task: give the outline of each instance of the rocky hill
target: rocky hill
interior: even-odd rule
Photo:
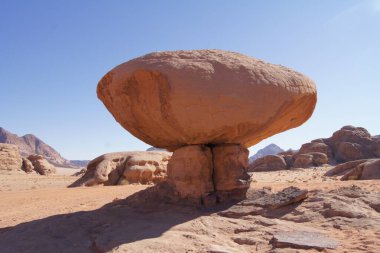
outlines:
[[[70,164],[78,167],[86,167],[90,161],[91,160],[70,160]]]
[[[260,171],[281,170],[295,168],[307,168],[327,165],[334,166],[338,164],[342,164],[354,161],[360,161],[360,164],[369,159],[376,159],[380,158],[380,140],[377,136],[373,136],[363,127],[345,126],[334,132],[332,136],[328,138],[323,138],[312,140],[311,142],[303,144],[298,151],[290,151],[282,152],[276,155],[269,155],[256,160],[250,164],[249,171]]]
[[[275,155],[279,153],[284,151],[284,150],[275,144],[271,143],[273,144],[271,144],[267,146],[262,149],[258,150],[258,152],[250,157],[249,159],[249,163],[251,163],[257,159],[261,158],[268,155]]]
[[[4,143],[13,144],[19,148],[21,156],[26,157],[34,154],[41,155],[47,159],[51,163],[58,166],[62,166],[79,167],[79,166],[64,158],[54,149],[50,146],[37,137],[31,134],[28,134],[23,136],[19,136],[8,131],[0,126],[0,143]]]

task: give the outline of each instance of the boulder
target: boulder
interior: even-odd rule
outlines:
[[[197,203],[201,202],[202,197],[214,191],[214,187],[212,179],[213,173],[213,164],[211,148],[203,145],[189,145],[175,150],[168,164],[168,180],[173,186],[177,195],[181,198],[187,199],[191,202]]]
[[[18,147],[12,144],[0,143],[0,171],[18,171],[22,169],[22,159],[20,155]]]
[[[371,150],[373,153],[375,157],[380,158],[380,138],[374,137],[372,138],[373,142],[371,145]]]
[[[324,139],[325,143],[330,146],[334,154],[334,157],[337,162],[342,163],[355,160],[373,158],[377,157],[371,149],[374,141],[375,141],[367,130],[361,127],[348,126],[344,126],[339,130],[335,132],[330,138]]]
[[[248,166],[248,156],[249,152],[244,146],[233,144],[226,144],[222,145],[217,145],[212,147],[213,161],[213,179],[215,191],[216,191],[220,202],[224,202],[224,200],[237,200],[244,199],[251,182],[250,177],[247,172]]]
[[[358,165],[345,174],[341,179],[342,180],[371,180],[380,179],[380,159],[372,159],[374,160],[369,160],[365,162]]]
[[[153,151],[137,151],[133,152],[121,152],[104,154],[94,159],[88,165],[85,174],[79,179],[71,185],[71,187],[82,186],[90,186],[102,184],[107,185],[130,184],[153,184],[164,180],[166,176],[167,163],[171,156],[171,153],[167,152]]]
[[[297,155],[293,164],[293,167],[296,168],[306,168],[313,167],[313,155],[309,154],[299,154],[301,155]]]
[[[333,168],[325,173],[325,176],[342,176],[340,180],[369,180],[380,179],[380,159],[364,159],[362,160],[352,161],[337,165]]]
[[[283,170],[287,169],[287,164],[283,156],[277,155],[270,155],[263,157],[256,160],[251,164],[249,166],[248,171],[253,172],[268,171],[272,171]]]
[[[289,169],[287,168],[292,168],[294,163],[294,155],[282,155],[282,156],[286,163],[286,168]]]
[[[122,177],[119,179],[118,184],[131,184],[135,183],[144,184],[156,184],[162,181],[166,178],[167,170],[167,164],[170,158],[171,153],[164,151],[158,151],[158,154],[148,155],[145,154],[141,155],[135,155],[130,157],[126,164]],[[153,151],[147,151],[150,152],[155,152]]]
[[[313,140],[312,142],[303,144],[298,152],[298,154],[304,154],[316,152],[325,154],[328,157],[329,163],[334,163],[333,158],[333,153],[331,149],[327,144],[323,143],[321,139],[317,139],[319,140]]]
[[[36,172],[42,175],[47,175],[51,174],[56,173],[56,168],[52,165],[41,155],[29,155],[27,159],[31,162]]]
[[[26,173],[30,173],[34,171],[34,167],[31,161],[26,158],[23,157],[22,160],[22,168]]]
[[[341,176],[345,174],[352,169],[361,164],[369,160],[367,159],[364,159],[360,160],[352,161],[340,164],[331,169],[325,173],[325,176]]]
[[[310,152],[312,153],[300,154],[299,154],[295,156],[295,160],[293,166],[295,168],[302,168],[317,167],[328,163],[328,158],[326,154],[318,152]]]
[[[366,158],[368,158],[369,157],[364,154],[365,152],[365,148],[361,145],[356,143],[344,142],[340,142],[338,146],[336,153],[336,159],[339,161],[351,161],[358,160]]]
[[[320,166],[327,164],[328,164],[329,160],[327,155],[324,153],[316,152],[312,152],[307,154],[311,154],[313,157],[313,165],[317,167]]]
[[[152,146],[172,150],[186,145],[201,144],[220,144],[227,143],[240,144],[245,147],[249,147],[270,136],[298,126],[305,122],[312,115],[316,102],[316,89],[312,80],[301,74],[285,67],[268,63],[237,53],[218,50],[194,50],[190,51],[177,51],[152,53],[129,61],[118,66],[106,74],[100,81],[97,88],[98,96],[119,123],[132,134]]]

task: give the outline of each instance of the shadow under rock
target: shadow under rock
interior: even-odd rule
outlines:
[[[97,210],[89,211],[82,211],[68,214],[56,215],[38,220],[22,223],[12,227],[0,228],[0,252],[7,253],[18,253],[71,252],[107,252],[120,245],[135,242],[141,240],[158,237],[174,226],[187,222],[201,216],[216,212],[229,207],[229,205],[223,205],[216,209],[206,211],[199,208],[168,204],[162,198],[162,194],[158,193],[154,186],[134,194],[123,200],[117,200],[105,205]]]

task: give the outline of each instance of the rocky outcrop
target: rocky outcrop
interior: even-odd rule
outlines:
[[[293,164],[293,168],[303,168],[318,167],[328,163],[328,157],[325,155],[327,154],[316,152],[312,152],[308,153],[302,154],[297,154],[295,157],[294,163]]]
[[[363,160],[352,161],[345,163],[341,164],[326,172],[325,176],[342,176],[340,180],[369,180],[380,179],[380,159],[365,159]]]
[[[68,160],[64,158],[55,150],[50,146],[45,143],[40,139],[32,134],[28,134],[20,137],[0,127],[0,143],[5,143],[12,144],[16,145],[19,149],[21,156],[26,157],[30,155],[41,155],[51,163],[55,165],[69,167],[73,166],[77,166],[76,163],[72,163]]]
[[[182,146],[196,144],[215,144],[228,143],[239,144],[249,147],[270,136],[298,126],[305,122],[312,115],[316,102],[316,89],[314,83],[304,75],[279,65],[271,64],[236,53],[217,50],[194,50],[152,53],[129,61],[118,66],[106,74],[98,84],[97,94],[107,108],[121,125],[136,137],[153,146],[173,150]]]
[[[150,152],[140,151],[134,152],[122,152],[105,154],[94,159],[88,165],[85,174],[79,179],[71,185],[71,187],[82,186],[91,186],[100,184],[109,185],[134,184],[152,184],[160,182],[166,177],[167,164],[170,157],[171,157],[171,153],[167,152],[162,152],[152,151]]]
[[[56,171],[55,167],[51,164],[41,155],[29,155],[27,159],[31,162],[36,172],[42,175],[47,175],[56,173]]]
[[[311,141],[313,142],[303,144],[297,154],[302,154],[315,153],[315,152],[319,153],[323,153],[328,158],[328,162],[331,164],[335,162],[333,157],[333,153],[331,149],[328,145],[324,143],[322,139],[318,139],[318,140]]]
[[[278,161],[280,156],[286,162],[286,166],[277,166],[278,169],[295,168],[305,168],[321,166],[328,164],[331,165],[335,165],[340,163],[353,162],[352,164],[358,165],[357,163],[352,161],[363,161],[361,160],[380,158],[380,139],[376,136],[371,136],[367,130],[361,127],[345,126],[333,134],[330,138],[321,139],[317,139],[307,143],[303,144],[299,151],[294,153],[284,152],[279,153],[277,159]],[[268,158],[264,158],[257,162],[260,164],[255,164],[256,169],[251,168],[251,171],[263,171],[270,170],[275,167],[273,156],[268,156]],[[331,171],[341,170],[352,163],[347,163],[342,166],[339,165]]]
[[[335,160],[340,163],[345,162],[362,159],[375,158],[377,157],[376,151],[374,150],[373,146],[376,141],[377,140],[373,139],[367,130],[361,127],[348,126],[344,126],[339,130],[335,132],[330,138],[324,139],[324,142],[329,145],[333,152]]]
[[[30,173],[34,171],[35,170],[33,165],[31,161],[28,159],[23,157],[22,160],[22,168],[26,173]]]
[[[98,97],[121,125],[136,137],[157,148],[164,148],[175,152],[168,165],[168,179],[173,191],[182,198],[197,202],[210,203],[244,198],[251,178],[247,175],[248,157],[247,148],[270,136],[301,125],[312,115],[316,102],[316,89],[312,80],[301,74],[279,65],[274,65],[236,53],[217,50],[193,50],[152,53],[121,64],[106,74],[100,81],[97,88]]]
[[[20,171],[22,168],[22,159],[19,153],[18,147],[14,145],[10,144],[6,144],[0,143],[0,171]]]
[[[278,155],[269,155],[263,157],[256,160],[251,164],[249,166],[248,171],[252,172],[269,171],[283,170],[287,169],[287,164],[284,158],[284,156]]]

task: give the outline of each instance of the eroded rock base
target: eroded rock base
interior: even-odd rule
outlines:
[[[195,204],[201,204],[205,206],[212,206],[218,203],[244,199],[250,184],[250,177],[247,172],[248,162],[248,150],[240,145],[234,144],[224,144],[211,146],[203,145],[191,145],[182,147],[174,151],[173,155],[169,162],[167,171],[169,184],[173,187],[174,194],[181,199],[186,199]]]

